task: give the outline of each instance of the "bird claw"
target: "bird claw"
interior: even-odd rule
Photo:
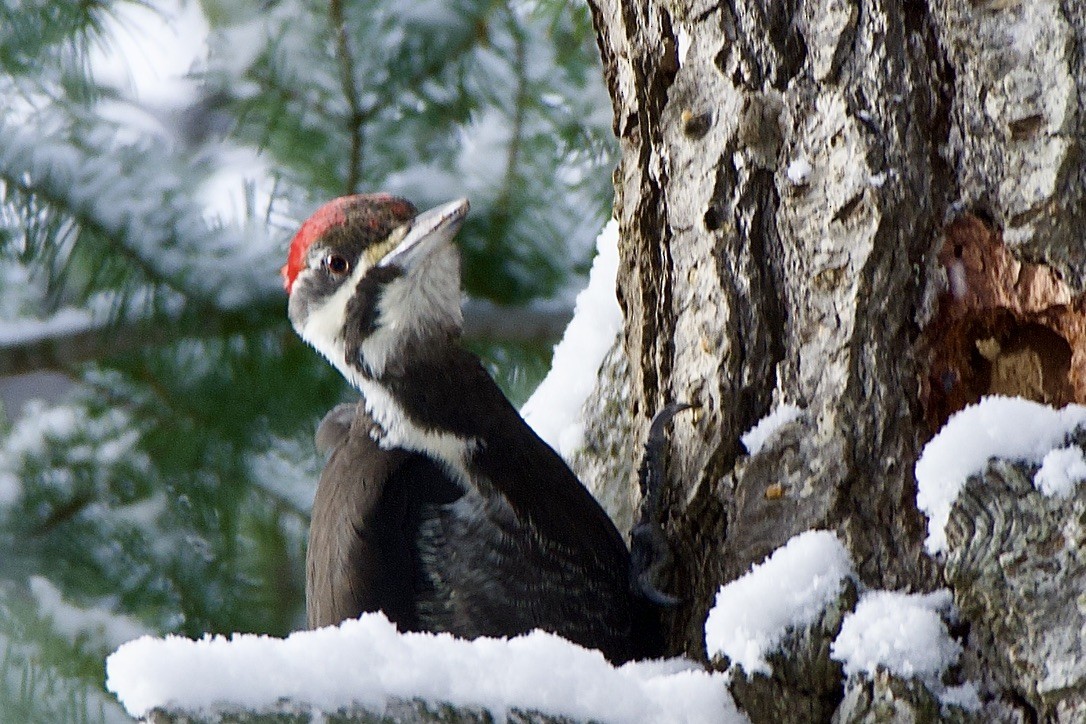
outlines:
[[[656,605],[665,608],[671,608],[680,604],[683,599],[661,591],[650,582],[642,580],[638,582],[638,589],[644,598]]]
[[[641,522],[631,530],[631,564],[636,591],[646,599],[660,606],[671,607],[680,603],[682,599],[663,592],[656,587],[654,581],[657,576],[672,560],[671,552],[662,531],[656,523]]]
[[[695,405],[683,402],[671,402],[656,413],[651,422],[646,446],[657,444],[661,444],[664,440],[664,431],[673,418],[680,412],[688,409],[692,409]]]
[[[683,600],[661,591],[654,584],[655,577],[671,562],[671,552],[659,522],[660,497],[664,478],[664,430],[677,413],[695,406],[684,402],[672,402],[657,412],[650,425],[639,474],[642,497],[640,520],[631,531],[631,569],[634,585],[638,593],[648,600],[660,606],[675,606]]]

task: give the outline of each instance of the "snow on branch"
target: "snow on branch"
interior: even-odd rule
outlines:
[[[114,612],[109,601],[86,607],[73,604],[65,599],[59,589],[43,576],[31,576],[28,581],[29,589],[41,613],[50,620],[57,631],[70,641],[82,641],[109,650],[148,633],[147,627],[134,617]]]
[[[101,129],[89,132],[77,142],[69,140],[65,121],[40,114],[30,122],[17,124],[0,122],[0,181],[24,194],[33,195],[70,215],[82,227],[92,229],[113,242],[118,255],[145,274],[150,282],[164,285],[187,296],[224,309],[239,309],[272,292],[280,285],[276,273],[281,241],[270,237],[263,225],[215,225],[207,220],[205,207],[190,197],[190,190],[198,185],[191,177],[203,164],[174,159],[166,142],[149,140],[141,145],[122,145]]]
[[[397,703],[421,700],[436,709],[449,706],[486,710],[500,721],[515,710],[603,722],[744,722],[727,691],[724,674],[704,672],[694,664],[677,659],[611,666],[598,651],[584,649],[552,634],[537,631],[510,639],[459,639],[447,634],[401,633],[381,614],[373,613],[327,628],[296,633],[282,639],[247,634],[207,637],[198,641],[170,635],[163,639],[144,637],[124,644],[107,659],[107,684],[132,716],[143,717],[156,709],[211,715],[221,711],[274,712],[289,708],[329,713],[357,708],[381,714]]]
[[[748,673],[772,673],[766,656],[778,648],[790,629],[800,629],[813,623],[827,606],[841,594],[847,578],[855,575],[850,555],[833,532],[821,530],[811,530],[796,535],[761,564],[755,564],[747,574],[721,587],[705,624],[706,649],[709,656],[726,655],[733,666],[739,665]]]
[[[954,503],[969,477],[982,471],[991,458],[1024,461],[1040,465],[1051,451],[1063,446],[1068,436],[1078,427],[1086,423],[1086,406],[1070,405],[1058,410],[1043,404],[1019,398],[991,396],[953,415],[935,437],[927,443],[915,467],[917,486],[917,506],[928,516],[928,536],[925,544],[929,553],[945,552],[947,548],[946,527]],[[1064,493],[1072,480],[1081,477],[1082,470],[1067,460],[1060,470],[1057,457],[1049,460],[1043,474],[1034,482],[1043,492]]]
[[[917,678],[945,704],[955,704],[975,711],[980,705],[975,685],[968,683],[958,686],[945,686],[941,678],[948,668],[956,664],[963,650],[961,644],[951,638],[943,616],[952,615],[952,596],[950,590],[942,589],[928,594],[911,594],[903,592],[878,590],[865,592],[854,610],[844,618],[840,632],[831,647],[832,657],[843,664],[845,675],[864,674],[873,680],[881,668],[903,678]]]

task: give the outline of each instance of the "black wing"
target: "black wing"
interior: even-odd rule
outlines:
[[[419,606],[420,624],[425,630],[448,631],[460,636],[512,636],[540,628],[586,646],[600,649],[613,661],[630,659],[630,622],[626,571],[615,565],[606,552],[569,547],[524,522],[500,497],[483,497],[471,491],[455,502],[424,518],[419,539],[423,571],[430,577]]]
[[[323,472],[313,504],[307,555],[306,618],[310,628],[332,625],[365,612],[381,610],[403,630],[418,629],[416,609],[420,583],[426,579],[419,568],[416,540],[423,510],[454,500],[462,492],[438,467],[422,457],[399,450],[384,450],[374,442],[369,432],[373,424],[362,405],[339,406],[327,415],[318,432],[318,446],[333,450]]]

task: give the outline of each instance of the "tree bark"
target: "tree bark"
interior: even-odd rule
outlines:
[[[924,554],[925,518],[917,509],[914,466],[920,450],[949,413],[1006,383],[993,360],[969,355],[988,336],[1016,345],[1026,323],[1050,329],[1073,351],[1067,364],[1052,362],[1053,344],[1036,346],[1038,375],[1062,375],[1034,396],[1047,402],[1082,401],[1075,370],[1086,369],[1071,325],[992,297],[963,313],[950,308],[948,276],[968,245],[952,231],[964,214],[1005,243],[1009,259],[1030,259],[1063,279],[1070,290],[1040,300],[1040,309],[1080,309],[1086,266],[1082,101],[1086,96],[1086,7],[1077,2],[997,0],[730,0],[590,1],[623,154],[615,177],[615,215],[620,224],[619,298],[625,314],[625,334],[594,399],[614,401],[627,393],[635,425],[607,433],[616,416],[604,406],[590,407],[587,440],[599,442],[580,456],[577,467],[600,490],[636,491],[632,469],[606,464],[607,450],[636,450],[653,413],[673,399],[698,404],[697,412],[676,417],[671,438],[667,531],[677,559],[665,588],[685,598],[669,620],[671,649],[704,659],[703,623],[716,591],[799,532],[812,528],[834,529],[851,552],[863,587],[924,592],[948,584],[941,562]],[[986,717],[1069,716],[1012,676],[994,675]],[[797,404],[804,412],[755,456],[747,456],[738,438],[779,403]],[[999,658],[1015,632],[1005,627],[965,642],[977,662]],[[837,719],[860,722],[856,707],[893,693],[890,686],[864,694],[838,680],[829,696],[854,708]],[[968,353],[961,359],[944,353],[952,343]],[[911,710],[922,719],[932,708],[923,701]],[[800,695],[785,682],[776,696]],[[758,700],[732,688],[741,704]],[[953,335],[942,324],[955,314]]]

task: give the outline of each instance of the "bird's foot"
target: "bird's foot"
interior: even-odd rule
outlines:
[[[642,494],[639,521],[631,531],[631,578],[638,593],[651,602],[663,606],[674,606],[682,600],[661,591],[656,586],[655,582],[658,576],[671,562],[672,556],[660,522],[661,491],[664,483],[665,428],[679,412],[692,408],[691,404],[680,402],[671,402],[656,414],[651,422],[639,473],[639,480]]]
[[[680,603],[681,599],[660,590],[655,583],[657,576],[671,563],[672,555],[664,535],[659,525],[651,523],[640,523],[631,530],[631,547],[632,551],[631,566],[633,570],[633,584],[637,592],[651,602],[660,606],[671,607]]]

